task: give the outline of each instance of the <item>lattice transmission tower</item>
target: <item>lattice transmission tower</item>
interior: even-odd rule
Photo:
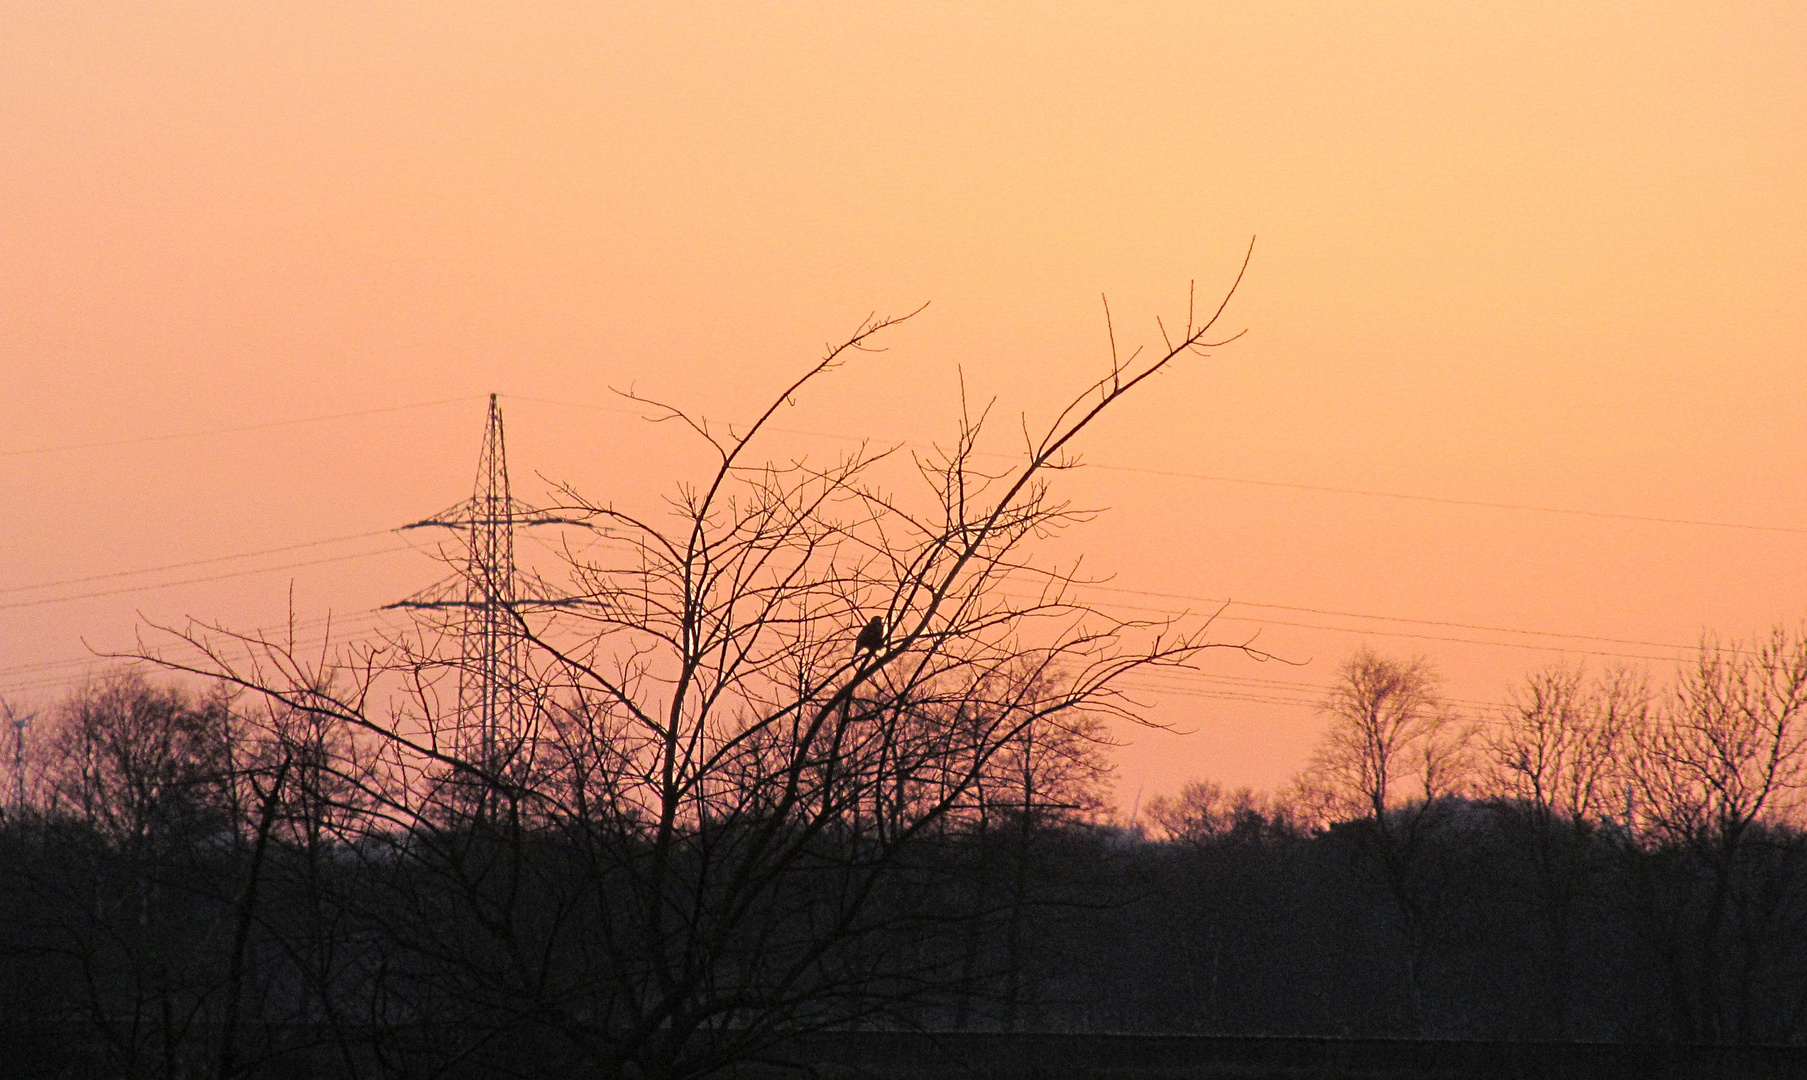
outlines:
[[[23,814],[26,808],[25,731],[36,714],[17,715],[9,703],[0,702],[0,706],[13,729],[14,740],[13,744],[12,767],[13,790],[11,794],[10,804],[13,814]]]
[[[496,393],[489,396],[488,418],[473,494],[469,499],[402,529],[445,528],[462,535],[465,551],[458,574],[388,608],[449,610],[461,612],[459,705],[458,722],[467,753],[474,751],[484,767],[497,771],[505,766],[512,737],[518,734],[529,701],[523,683],[525,653],[521,613],[527,610],[581,605],[582,601],[558,595],[535,575],[520,573],[515,560],[515,529],[543,525],[585,525],[582,521],[546,513],[515,499],[510,491],[503,420]]]

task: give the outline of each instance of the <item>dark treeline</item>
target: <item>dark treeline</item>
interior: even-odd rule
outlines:
[[[1024,731],[995,755],[966,807],[901,852],[868,851],[869,835],[766,820],[753,812],[695,824],[684,847],[662,853],[635,829],[583,829],[454,787],[437,820],[385,812],[374,760],[359,769],[351,740],[301,713],[250,722],[224,692],[201,696],[117,672],[65,700],[28,794],[0,828],[4,1013],[14,1047],[74,1072],[130,1076],[277,1075],[284,1067],[343,1075],[532,1074],[553,1065],[585,1073],[700,1075],[812,1027],[1800,1044],[1807,1033],[1807,834],[1774,816],[1794,781],[1801,644],[1781,634],[1769,643],[1712,650],[1663,697],[1629,675],[1555,669],[1530,677],[1492,724],[1466,727],[1439,706],[1428,666],[1358,654],[1341,671],[1324,746],[1298,786],[1281,799],[1193,784],[1131,828],[1099,820],[1103,763],[1093,730]],[[692,895],[678,927],[643,912],[646,867],[666,858]],[[636,1026],[661,992],[711,1006],[689,1015],[672,1004],[625,1055],[614,1033]],[[791,845],[793,857],[760,889],[745,880],[757,845]]]
[[[1422,925],[1410,930],[1372,854],[1375,842],[1369,823],[1346,823],[1312,836],[1252,815],[1231,831],[1203,842],[1125,843],[1112,835],[1050,837],[1038,864],[1050,897],[1107,904],[1102,910],[1062,909],[1041,920],[1031,956],[1034,1006],[1019,1018],[1025,1028],[1219,1033],[1587,1040],[1801,1042],[1807,970],[1807,845],[1795,829],[1762,830],[1743,852],[1732,888],[1739,896],[1735,915],[1713,911],[1718,868],[1678,847],[1643,847],[1607,830],[1555,836],[1523,806],[1450,797],[1438,804],[1411,873]],[[1553,845],[1583,868],[1567,883],[1567,940],[1554,937],[1544,910],[1551,882],[1541,860]]]

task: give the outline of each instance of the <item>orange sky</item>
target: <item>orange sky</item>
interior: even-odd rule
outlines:
[[[1277,786],[1302,763],[1319,725],[1310,707],[1209,697],[1229,692],[1305,701],[1356,645],[1437,658],[1457,699],[1489,703],[1509,679],[1560,654],[1501,643],[1664,656],[1672,651],[1507,630],[1686,645],[1707,627],[1741,635],[1807,614],[1807,369],[1807,9],[1798,4],[533,5],[321,4],[160,7],[16,3],[0,11],[0,497],[0,692],[26,709],[48,704],[95,649],[129,645],[138,613],[261,625],[282,616],[291,584],[301,616],[361,612],[433,581],[437,567],[382,535],[157,574],[39,585],[377,531],[433,512],[469,492],[486,391],[504,392],[518,492],[539,496],[537,472],[622,501],[649,500],[677,477],[676,444],[620,413],[580,409],[626,384],[717,416],[737,416],[868,313],[932,307],[786,418],[793,427],[836,435],[926,441],[951,431],[957,381],[1031,416],[1099,369],[1106,350],[1098,293],[1109,293],[1120,339],[1154,337],[1153,316],[1183,310],[1187,280],[1219,290],[1254,233],[1257,257],[1230,317],[1249,337],[1171,374],[1095,432],[1088,460],[1140,469],[1795,529],[1755,531],[1492,509],[1091,469],[1071,477],[1075,497],[1113,507],[1083,544],[1123,588],[1410,620],[1232,607],[1222,628],[1308,665],[1294,669],[1218,657],[1209,673],[1296,686],[1189,680],[1151,713],[1191,735],[1141,735],[1122,753],[1121,800],[1200,776]],[[254,425],[456,398],[452,404],[193,438],[44,452],[47,448]],[[361,556],[205,582],[191,579],[342,556]],[[1116,595],[1149,606],[1200,609],[1202,601]]]

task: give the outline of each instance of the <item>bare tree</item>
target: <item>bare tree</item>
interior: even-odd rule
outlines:
[[[53,740],[54,771],[50,781],[52,806],[69,810],[110,842],[133,851],[168,845],[171,834],[191,837],[201,818],[217,808],[218,787],[226,770],[222,759],[231,715],[225,701],[217,697],[199,701],[180,687],[153,685],[139,670],[119,669],[100,674],[70,693],[57,707]]]
[[[1637,747],[1639,764],[1651,766],[1639,774],[1646,824],[1665,837],[1730,852],[1753,825],[1765,819],[1784,820],[1798,808],[1807,778],[1807,632],[1777,628],[1767,637],[1750,643],[1709,640],[1702,643],[1696,662],[1682,673],[1671,702]]]
[[[957,976],[956,950],[924,948],[941,900],[935,851],[978,813],[980,789],[1007,769],[1033,787],[1051,779],[1052,753],[1079,763],[1100,719],[1142,719],[1119,679],[1148,665],[1183,665],[1211,646],[1203,627],[1119,620],[1082,603],[1076,571],[1036,559],[1034,542],[1090,516],[1051,495],[1049,480],[1073,464],[1076,441],[1123,397],[1183,357],[1207,349],[1225,301],[1147,354],[1112,355],[1103,375],[1023,443],[1016,464],[981,465],[987,410],[966,414],[951,444],[910,460],[920,495],[891,490],[879,480],[904,460],[893,450],[864,447],[832,463],[761,461],[760,438],[777,409],[875,341],[898,320],[870,320],[785,389],[747,427],[723,429],[677,409],[638,399],[660,420],[689,428],[715,458],[708,475],[680,489],[661,517],[566,493],[560,512],[608,531],[610,558],[570,553],[567,606],[514,612],[526,655],[500,753],[480,759],[464,752],[463,718],[441,700],[459,661],[434,646],[446,636],[429,625],[341,662],[339,690],[283,643],[211,629],[183,634],[208,659],[186,665],[267,695],[285,710],[329,718],[375,739],[382,761],[358,782],[371,800],[367,846],[384,837],[392,876],[422,916],[393,934],[414,952],[384,969],[390,1018],[499,1016],[517,1031],[552,1032],[603,1072],[694,1076],[762,1052],[794,1032],[877,1017],[940,994]],[[446,1033],[472,1054],[505,1038],[494,1024]]]
[[[1750,1038],[1754,997],[1778,898],[1765,896],[1751,870],[1771,826],[1799,822],[1798,814],[1807,784],[1807,629],[1778,628],[1755,642],[1705,640],[1694,663],[1679,674],[1673,697],[1630,745],[1639,823],[1655,842],[1691,856],[1705,869],[1708,885],[1699,924],[1671,953],[1671,977],[1679,1017],[1699,1039]]]
[[[199,696],[178,685],[155,685],[139,670],[114,668],[73,689],[55,709],[44,826],[55,831],[54,858],[45,864],[39,887],[62,892],[53,933],[57,953],[74,968],[84,993],[81,1009],[117,1066],[131,1075],[148,1068],[173,1076],[196,1048],[196,1033],[208,1018],[208,996],[220,983],[216,954],[181,946],[194,924],[208,920],[211,908],[194,900],[205,865],[236,828],[228,751],[236,721],[227,697],[216,688]]]
[[[1470,744],[1475,730],[1459,721],[1438,696],[1439,678],[1429,661],[1421,657],[1403,661],[1378,656],[1363,648],[1342,665],[1320,710],[1331,720],[1304,776],[1307,785],[1319,791],[1325,810],[1343,820],[1364,817],[1382,824],[1401,806],[1431,802],[1460,790],[1471,770]]]
[[[1271,871],[1273,855],[1301,835],[1292,806],[1270,794],[1243,787],[1228,792],[1213,780],[1187,782],[1176,795],[1155,795],[1143,808],[1158,838],[1177,850],[1176,865],[1167,870],[1185,882],[1172,901],[1184,900],[1180,909],[1193,917],[1175,917],[1163,943],[1163,958],[1189,992],[1180,1007],[1192,1030],[1221,1031],[1226,1004],[1235,998],[1234,989],[1226,995],[1226,973],[1236,967],[1240,957],[1255,954],[1258,967],[1270,963],[1250,937],[1251,923],[1271,923],[1275,913],[1260,904],[1264,876]]]
[[[1536,899],[1545,935],[1544,981],[1556,1038],[1571,1038],[1572,963],[1575,907],[1587,884],[1595,829],[1623,806],[1628,778],[1622,759],[1633,735],[1644,728],[1650,706],[1650,690],[1642,673],[1620,666],[1590,678],[1583,669],[1560,664],[1532,673],[1507,693],[1507,702],[1484,741],[1489,790],[1504,800],[1505,810],[1528,830]]]
[[[1195,845],[1228,839],[1257,839],[1270,835],[1290,835],[1295,831],[1294,812],[1291,806],[1270,794],[1244,786],[1227,793],[1215,780],[1189,781],[1175,796],[1157,795],[1150,799],[1144,811],[1156,827],[1161,839]]]
[[[1105,807],[1111,766],[1104,752],[1114,744],[1103,722],[1085,712],[1055,715],[1021,727],[1001,743],[989,767],[978,776],[974,794],[978,813],[978,845],[982,859],[993,847],[987,834],[994,818],[1002,817],[1008,826],[1010,873],[1004,933],[1002,1021],[1006,1030],[1017,1030],[1021,1024],[1026,986],[1025,936],[1034,901],[1032,880],[1040,840],[1064,826],[1093,818]],[[974,911],[973,930],[984,925],[983,913]],[[988,877],[981,866],[980,882]]]
[[[1626,779],[1623,755],[1633,734],[1642,729],[1650,708],[1651,691],[1642,672],[1619,666],[1590,678],[1584,669],[1559,664],[1533,673],[1507,692],[1507,702],[1484,742],[1490,789],[1525,805],[1544,821],[1562,820],[1576,824],[1609,818],[1620,812]]]
[[[1171,796],[1160,794],[1150,798],[1143,811],[1156,828],[1158,838],[1192,844],[1205,843],[1221,835],[1227,829],[1229,816],[1226,796],[1221,785],[1214,781],[1203,780],[1187,782],[1178,793]]]
[[[1458,721],[1437,695],[1439,678],[1427,660],[1419,658],[1403,661],[1378,656],[1363,648],[1343,665],[1321,709],[1331,720],[1300,786],[1335,820],[1357,822],[1358,848],[1378,874],[1396,907],[1405,948],[1405,982],[1413,1024],[1421,1034],[1426,1028],[1424,973],[1438,899],[1422,866],[1430,836],[1448,817],[1448,797],[1458,792],[1468,776],[1473,728]]]
[[[1026,920],[1041,903],[1032,879],[1044,840],[1096,819],[1108,801],[1111,764],[1106,751],[1116,744],[1099,718],[1080,712],[1030,723],[1001,743],[987,766],[975,775],[965,800],[949,824],[963,841],[965,896],[957,929],[961,959],[955,986],[954,1027],[971,1027],[975,1003],[994,996],[999,1007],[997,1017],[1007,1030],[1018,1027],[1025,987],[1024,940]],[[996,935],[1004,938],[1001,953],[991,948]],[[982,717],[966,717],[960,723],[988,722]]]

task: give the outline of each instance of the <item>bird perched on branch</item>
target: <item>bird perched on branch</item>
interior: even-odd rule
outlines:
[[[886,630],[884,621],[881,617],[873,616],[866,625],[860,634],[856,644],[856,652],[868,652],[877,653],[886,643]]]

